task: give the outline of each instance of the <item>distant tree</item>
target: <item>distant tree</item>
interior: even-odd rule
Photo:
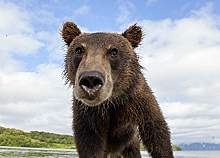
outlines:
[[[173,151],[182,151],[182,150],[179,146],[175,145],[172,146]]]

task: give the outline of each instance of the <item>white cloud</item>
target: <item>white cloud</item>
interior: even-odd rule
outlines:
[[[151,6],[156,3],[157,0],[147,0],[146,5],[147,7]]]
[[[63,128],[58,131],[64,133],[71,133],[71,90],[67,90],[67,88],[63,85],[63,81],[61,75],[62,69],[54,65],[39,65],[36,72],[16,72],[12,74],[1,73],[0,84],[1,84],[0,95],[0,114],[1,118],[0,121],[0,125],[13,127],[17,128],[21,128],[27,131],[32,130],[37,130],[54,131],[58,132],[55,126],[63,126]]]
[[[0,24],[1,22],[0,29],[0,41],[1,45],[0,50],[1,53],[14,53],[20,55],[26,55],[36,53],[39,48],[43,46],[43,43],[40,42],[35,39],[34,34],[34,30],[31,26],[30,22],[29,21],[31,20],[29,15],[28,13],[17,6],[11,3],[8,3],[0,2]]]
[[[86,5],[82,5],[82,6],[73,12],[77,15],[84,15],[88,13],[90,9],[90,7]]]
[[[208,3],[199,10],[192,11],[189,17],[173,20],[169,19],[159,20],[158,21],[144,20],[137,24],[142,25],[145,33],[146,34],[141,49],[138,50],[143,57],[141,61],[142,65],[146,68],[145,75],[149,83],[158,99],[171,128],[172,133],[173,143],[201,142],[202,141],[219,143],[220,139],[218,139],[220,136],[218,131],[220,130],[220,98],[219,100],[220,92],[220,41],[219,16],[212,14],[212,4]],[[211,139],[215,135],[215,140]]]
[[[44,46],[43,43],[40,42],[35,39],[34,38],[32,35],[28,35],[22,34],[18,33],[20,34],[10,34],[6,36],[1,36],[0,41],[2,43],[2,47],[1,47],[0,51],[4,52],[8,52],[13,53],[19,55],[26,55],[30,54],[37,53],[38,49],[43,46]]]
[[[131,10],[135,9],[135,7],[131,2],[127,1],[118,0],[119,4],[118,13],[119,11],[118,16],[118,17],[116,21],[117,22],[120,24],[122,24],[120,28],[121,30],[125,30],[126,29],[128,24],[129,24],[132,17]]]
[[[52,64],[52,61],[60,61],[63,57],[64,52],[60,50],[62,45],[58,32],[54,33],[53,31],[50,32],[36,31],[32,25],[32,18],[36,18],[36,16],[33,17],[34,13],[31,13],[11,3],[0,2],[0,41],[1,45],[0,50],[0,110],[0,126],[22,129],[26,131],[35,130],[40,130],[59,133],[70,134],[72,133],[71,124],[72,120],[71,107],[71,100],[72,90],[65,87],[62,78],[62,69],[60,65],[56,64]],[[37,54],[45,56],[44,52],[50,56],[50,64],[41,64],[36,66],[36,72],[26,72],[24,61],[16,59],[13,55],[16,55],[21,57],[35,55]],[[49,15],[37,13],[42,19],[40,22],[44,23]],[[39,49],[43,49],[45,50],[39,54]],[[57,55],[52,55],[53,53]]]
[[[30,16],[29,18],[28,13],[12,3],[9,2],[9,3],[0,2],[0,19],[1,23],[0,28],[1,33],[10,34],[23,32],[28,33],[33,33],[33,27],[32,29],[29,22],[30,20]]]

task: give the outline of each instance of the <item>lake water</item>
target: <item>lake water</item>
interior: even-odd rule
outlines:
[[[31,158],[37,158],[41,157],[50,158],[78,158],[76,150],[66,149],[62,149],[34,148],[14,147],[6,147],[0,146],[0,158],[22,158],[26,157]],[[174,154],[175,158],[220,158],[220,151],[174,151]],[[149,158],[149,156],[147,152],[146,151],[142,151],[142,157],[145,158]]]

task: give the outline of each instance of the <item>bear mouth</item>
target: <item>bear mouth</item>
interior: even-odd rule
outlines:
[[[86,105],[89,106],[97,106],[110,97],[113,88],[111,83],[112,83],[111,77],[109,77],[105,75],[99,71],[94,70],[92,71],[84,71],[78,75],[77,74],[77,79],[74,81],[76,82],[75,85],[74,93],[75,97]]]
[[[100,89],[102,85],[101,84],[97,84],[96,86],[91,89],[92,88],[88,88],[88,87],[83,85],[81,86],[85,94],[85,98],[89,100],[93,100],[97,97],[99,89]]]

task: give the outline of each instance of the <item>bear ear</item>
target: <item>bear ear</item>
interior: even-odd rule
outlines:
[[[68,46],[69,46],[71,42],[72,42],[74,38],[80,35],[81,33],[80,29],[77,27],[77,25],[72,22],[65,22],[63,25],[63,29],[62,29],[60,34],[61,34],[64,41],[65,41]]]
[[[136,22],[135,24],[131,26],[123,33],[122,32],[122,36],[123,36],[128,39],[128,40],[131,44],[133,48],[139,47],[138,46],[140,43],[143,37],[142,36],[142,27],[136,25],[138,24]]]

